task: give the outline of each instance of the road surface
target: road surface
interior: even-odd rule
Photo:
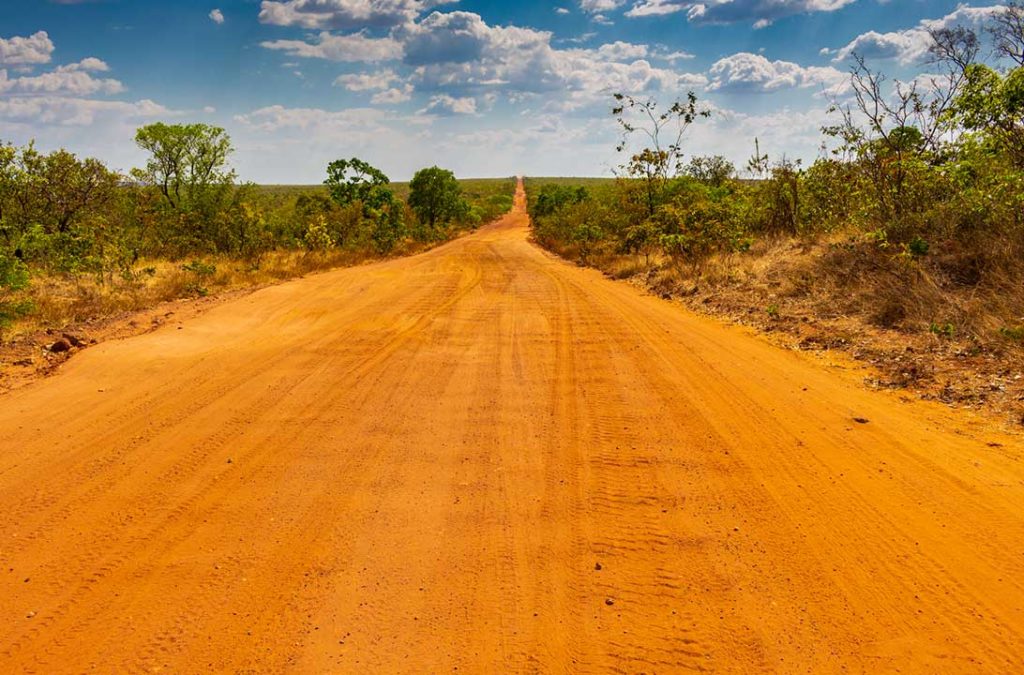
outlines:
[[[323,274],[260,291],[144,336],[102,344],[75,356],[57,375],[0,398],[0,672],[469,672],[673,673],[678,672],[1021,672],[1024,668],[1024,468],[1021,445],[946,410],[864,390],[852,376],[556,259],[530,244],[521,196],[511,216],[423,255]]]

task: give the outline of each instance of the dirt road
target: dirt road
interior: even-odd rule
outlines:
[[[1020,672],[1024,667],[1024,470],[1022,445],[944,410],[866,391],[851,376],[545,255],[529,242],[522,205],[502,221],[421,256],[325,274],[267,289],[145,336],[99,345],[73,358],[56,376],[0,398],[0,672],[614,672]]]

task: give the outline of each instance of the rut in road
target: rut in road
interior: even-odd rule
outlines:
[[[521,191],[513,213],[493,225],[420,256],[333,272],[263,290],[180,325],[84,351],[53,377],[0,399],[0,672],[104,672],[579,672],[1010,672],[1024,669],[1024,471],[1019,442],[946,410],[863,390],[850,374],[785,351],[554,258],[530,244]]]

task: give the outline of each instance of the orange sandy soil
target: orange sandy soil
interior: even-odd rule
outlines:
[[[322,274],[257,291],[138,336],[89,347],[45,378],[0,397],[0,672],[623,672],[1021,672],[1024,661],[1024,443],[979,417],[862,388],[857,371],[774,346],[742,329],[723,326],[543,253],[530,243],[521,192],[514,212],[494,225],[421,255]]]

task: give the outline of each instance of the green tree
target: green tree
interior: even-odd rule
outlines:
[[[439,222],[446,223],[465,217],[469,212],[469,205],[463,197],[461,189],[453,173],[435,166],[422,169],[415,174],[410,184],[409,205],[422,223],[427,223],[433,232]]]
[[[328,165],[328,177],[325,182],[333,199],[340,207],[348,207],[358,203],[362,205],[363,217],[373,223],[372,238],[378,250],[383,253],[390,252],[403,235],[403,227],[400,206],[389,187],[390,180],[383,172],[364,161],[357,158],[346,160],[336,160]]]
[[[981,133],[986,141],[999,151],[1005,152],[1017,168],[1024,168],[1024,67],[1018,67],[1002,75],[986,65],[972,63],[965,71],[965,84],[951,107],[951,116],[967,130]]]
[[[347,160],[341,159],[330,163],[327,168],[328,177],[324,182],[335,202],[344,207],[358,201],[367,209],[381,210],[391,205],[394,201],[394,195],[388,187],[390,180],[383,172],[364,161],[357,158],[352,158]]]
[[[49,234],[65,234],[89,215],[101,212],[114,198],[120,177],[97,159],[89,158],[80,161],[74,154],[61,149],[44,156],[30,145],[21,152],[21,205],[26,223],[38,223]]]
[[[0,249],[0,330],[9,325],[11,321],[28,312],[31,307],[28,302],[15,300],[14,293],[27,287],[29,278],[28,270],[21,261],[6,250]]]
[[[233,150],[230,139],[223,128],[204,124],[170,125],[163,123],[155,123],[138,129],[135,140],[140,148],[151,154],[145,168],[133,170],[133,177],[148,185],[156,186],[172,209],[183,211],[198,209],[207,211],[206,215],[211,216],[235,181],[236,173],[228,166],[228,159]]]
[[[686,168],[686,174],[699,181],[713,187],[719,187],[732,178],[735,174],[735,168],[733,164],[721,155],[693,157]]]

